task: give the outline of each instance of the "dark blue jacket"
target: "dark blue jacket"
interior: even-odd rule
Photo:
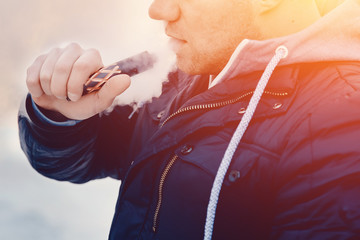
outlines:
[[[207,206],[213,181],[220,162],[233,133],[242,116],[262,71],[231,78],[207,90],[208,78],[200,76],[190,77],[180,72],[173,73],[164,87],[162,95],[140,109],[139,113],[129,120],[130,107],[116,107],[110,115],[95,116],[72,127],[56,127],[42,123],[34,114],[28,96],[26,112],[21,111],[19,117],[21,146],[35,169],[45,176],[63,181],[79,183],[108,176],[123,180],[120,191],[109,239],[202,239]],[[273,74],[251,122],[234,156],[221,191],[214,227],[214,239],[360,239],[360,62],[328,62],[326,63],[297,64],[277,68]]]
[[[213,182],[221,160],[235,129],[243,115],[259,79],[278,46],[283,44],[288,50],[288,58],[282,59],[273,73],[251,121],[233,157],[221,189],[214,225],[213,239],[227,240],[236,239],[256,240],[273,239],[285,240],[294,239],[318,240],[329,239],[360,239],[360,39],[359,2],[349,0],[304,30],[292,35],[261,41],[244,40],[237,48],[227,65],[213,82],[220,82],[208,90],[208,77],[196,76],[191,77],[179,72],[171,74],[161,96],[143,107],[134,117],[129,120],[130,107],[117,107],[108,115],[96,116],[70,127],[62,127],[44,123],[35,115],[29,97],[26,102],[26,110],[20,111],[19,120],[21,145],[32,166],[43,175],[59,180],[79,183],[108,176],[122,180],[120,192],[109,238],[113,240],[152,239],[176,239],[197,240],[203,238],[207,207]]]

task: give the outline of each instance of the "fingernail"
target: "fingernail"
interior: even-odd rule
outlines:
[[[57,98],[61,100],[65,100],[67,98],[64,96],[56,96]]]
[[[68,94],[67,94],[69,99],[72,101],[76,101],[79,100],[79,96],[75,94],[68,92]]]

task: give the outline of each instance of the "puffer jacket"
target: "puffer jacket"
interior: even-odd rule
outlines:
[[[273,73],[252,119],[234,155],[220,192],[212,239],[360,239],[360,51],[359,2],[350,0],[307,29],[291,36],[263,41],[246,41],[239,45],[229,63],[214,81],[216,85],[208,89],[208,76],[189,76],[179,71],[171,74],[161,96],[143,107],[133,118],[128,119],[131,107],[117,107],[108,115],[95,116],[70,127],[62,127],[46,124],[36,117],[29,96],[19,115],[19,122],[21,146],[33,167],[43,175],[59,180],[80,183],[109,176],[122,180],[120,191],[109,239],[203,239],[208,200],[215,176],[229,142],[248,105],[257,83],[276,48],[281,44],[289,49],[289,56],[281,62]]]

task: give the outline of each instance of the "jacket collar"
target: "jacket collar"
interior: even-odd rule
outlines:
[[[263,71],[279,46],[283,45],[288,49],[289,53],[288,57],[280,62],[278,66],[286,66],[301,63],[326,62],[333,61],[360,61],[360,54],[353,49],[360,49],[360,0],[348,0],[313,24],[305,29],[292,35],[261,41],[244,39],[239,45],[234,52],[226,66],[214,80],[211,85],[211,88],[220,82],[240,76],[246,75],[253,72]]]
[[[145,159],[150,156],[178,144],[186,137],[205,127],[221,127],[232,122],[236,125],[241,119],[244,114],[240,111],[246,107],[258,80],[262,72],[256,72],[245,76],[240,76],[225,82],[205,91],[198,92],[196,89],[202,89],[207,87],[206,79],[199,76],[189,80],[189,86],[183,89],[177,96],[165,111],[165,113],[161,119],[160,126],[172,114],[179,109],[188,108],[194,106],[212,104],[244,96],[241,100],[233,104],[228,104],[223,107],[191,111],[186,111],[177,115],[163,125],[152,137],[148,142],[152,142],[151,147],[145,147],[140,155],[138,159]],[[266,91],[272,94],[266,94],[264,99],[257,110],[255,118],[272,116],[285,112],[291,104],[298,74],[299,67],[286,66],[280,68],[275,71],[272,77],[274,81],[272,83]],[[281,103],[281,108],[274,109],[275,105]],[[288,93],[285,95],[278,95],[278,93]],[[190,99],[188,95],[193,95]]]

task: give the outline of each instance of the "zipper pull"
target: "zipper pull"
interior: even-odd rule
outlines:
[[[139,109],[144,106],[146,102],[144,101],[140,101],[139,103],[135,104],[135,107],[134,105],[133,110],[128,117],[129,121],[133,116],[138,110]]]

